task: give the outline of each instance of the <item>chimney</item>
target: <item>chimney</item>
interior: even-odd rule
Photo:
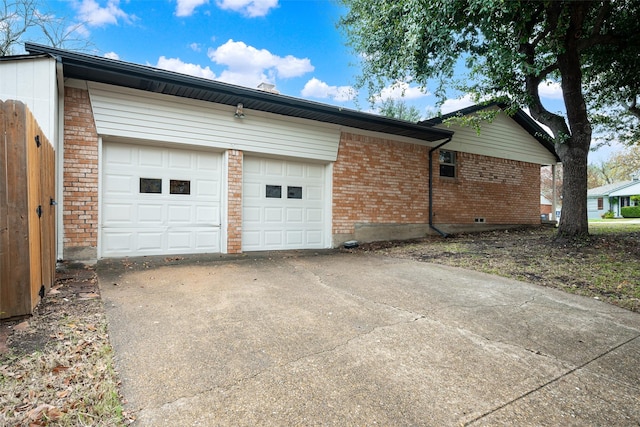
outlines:
[[[259,84],[257,88],[262,91],[277,94],[281,93],[279,91],[275,89],[275,85],[270,83],[263,82]]]

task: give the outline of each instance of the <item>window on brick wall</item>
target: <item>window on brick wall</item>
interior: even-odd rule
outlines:
[[[456,156],[454,151],[444,150],[440,150],[439,152],[440,172],[440,176],[443,177],[456,178]]]

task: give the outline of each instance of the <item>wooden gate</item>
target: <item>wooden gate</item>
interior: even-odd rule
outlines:
[[[56,262],[55,243],[55,152],[27,107],[19,101],[0,101],[0,318],[30,314],[54,282]]]

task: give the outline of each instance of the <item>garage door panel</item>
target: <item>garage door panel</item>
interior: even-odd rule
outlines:
[[[214,196],[219,199],[219,183],[211,180],[200,180],[196,183],[194,196],[199,197],[203,197]]]
[[[117,232],[109,230],[103,230],[103,245],[108,251],[115,252],[130,253],[132,250],[134,242],[134,233],[130,231],[123,231]]]
[[[138,217],[137,219],[138,223],[145,225],[161,225],[163,222],[163,213],[164,209],[162,204],[156,204],[138,203],[137,206]],[[136,209],[135,208],[135,204],[132,204],[132,208]]]
[[[296,164],[288,163],[286,167],[286,176],[289,177],[297,177],[302,178],[304,175],[304,166],[301,164]]]
[[[139,147],[139,158],[138,162],[139,166],[144,168],[155,169],[164,167],[164,163],[163,158],[165,153],[155,148],[151,148]]]
[[[105,176],[104,183],[104,192],[110,194],[126,195],[131,193],[136,190],[136,183],[131,176],[118,175],[114,174],[110,174]]]
[[[143,146],[106,142],[104,146],[102,187],[101,236],[101,256],[156,255],[179,253],[220,252],[222,158],[221,154],[178,149]],[[140,178],[157,180],[140,187]],[[172,186],[170,181],[188,181],[188,186],[173,182]]]
[[[192,160],[194,156],[190,153],[174,151],[169,153],[169,168],[174,169],[192,169],[193,167]]]
[[[220,241],[220,235],[219,231],[207,231],[205,232],[201,231],[196,233],[195,237],[196,241],[196,247],[202,250],[209,250],[216,249],[219,241]]]
[[[279,247],[283,244],[282,231],[265,231],[264,234],[264,242],[267,248],[272,248],[275,246]]]
[[[304,241],[303,236],[304,233],[301,231],[287,231],[286,234],[286,241],[287,245],[303,245]]]
[[[192,206],[176,205],[170,205],[168,208],[169,217],[168,219],[171,224],[192,224]]]
[[[265,208],[264,211],[264,222],[269,223],[277,223],[279,224],[283,222],[283,215],[282,208],[278,207],[274,207],[276,208]]]
[[[326,166],[286,160],[263,159],[245,155],[243,167],[243,234],[242,239],[244,251],[259,250],[294,249],[317,249],[327,247],[325,242],[328,226],[325,222],[326,196]],[[313,233],[311,237],[307,236],[309,232]]]
[[[219,207],[205,206],[196,206],[196,214],[195,223],[198,225],[212,225],[220,224],[220,211]]]
[[[323,188],[319,187],[311,186],[307,186],[306,188],[306,192],[307,200],[320,202],[323,198],[323,192],[324,194]]]
[[[304,211],[302,208],[287,208],[286,213],[286,218],[287,222],[291,223],[294,222],[299,223],[303,223],[303,219]]]
[[[190,230],[178,231],[167,231],[168,247],[169,251],[175,252],[176,251],[182,251],[187,250],[194,246],[193,244],[194,232]]]
[[[322,240],[322,235],[320,232],[316,231],[307,231],[306,234],[306,244],[310,246],[313,246],[321,244],[323,239]]]
[[[277,160],[266,160],[264,169],[266,176],[275,177],[280,177],[284,175],[284,162]]]
[[[160,230],[156,231],[139,231],[136,233],[137,241],[137,245],[135,245],[136,251],[143,251],[147,253],[151,251],[159,250],[163,245],[163,235],[164,233]]]
[[[132,206],[128,204],[109,204],[103,206],[103,213],[105,220],[111,223],[129,223],[132,213]]]

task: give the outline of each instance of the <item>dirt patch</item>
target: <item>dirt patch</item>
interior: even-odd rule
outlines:
[[[600,227],[588,238],[571,241],[556,239],[556,230],[547,228],[533,228],[453,235],[446,238],[432,237],[404,242],[384,242],[364,244],[353,250],[373,252],[390,256],[461,267],[499,275],[600,299],[634,311],[640,311],[640,226],[633,228],[626,227],[622,233],[619,229]]]

